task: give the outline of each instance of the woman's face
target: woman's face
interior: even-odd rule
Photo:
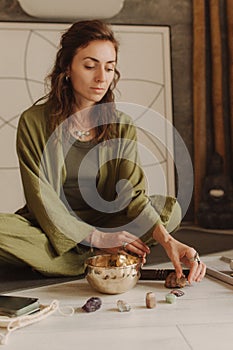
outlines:
[[[114,72],[116,61],[116,52],[113,43],[109,41],[97,40],[89,43],[86,47],[78,49],[76,54],[67,73],[71,81],[78,109],[82,109],[93,105],[101,100],[107,91],[114,77]]]

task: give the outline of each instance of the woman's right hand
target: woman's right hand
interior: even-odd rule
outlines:
[[[150,249],[141,239],[126,231],[115,232],[108,233],[110,232],[105,232],[94,230],[91,236],[91,242],[90,242],[92,246],[108,253],[115,254],[120,250],[124,250],[130,253],[135,254],[143,258],[143,264],[145,261],[146,255],[150,253]]]

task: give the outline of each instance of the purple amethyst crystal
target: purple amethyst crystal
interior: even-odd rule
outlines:
[[[92,298],[88,299],[86,303],[82,307],[83,310],[87,312],[93,312],[97,310],[101,307],[102,302],[100,298],[98,297],[90,297]]]

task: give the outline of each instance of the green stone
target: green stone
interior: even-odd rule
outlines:
[[[176,302],[176,298],[177,298],[174,294],[168,293],[165,298],[166,299],[166,303],[167,303],[171,304]]]

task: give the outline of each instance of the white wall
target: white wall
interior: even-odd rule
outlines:
[[[112,27],[120,41],[119,66],[122,78],[117,87],[121,94],[117,93],[117,101],[122,102],[121,108],[129,113],[135,119],[135,123],[143,129],[149,130],[151,134],[139,129],[139,138],[142,163],[148,179],[149,193],[161,193],[165,191],[170,194],[174,194],[174,170],[172,158],[173,148],[173,137],[165,120],[172,122],[171,66],[170,61],[170,42],[169,27],[149,26],[126,26],[116,25]],[[27,23],[13,23],[1,22],[0,27],[0,45],[1,49],[0,62],[0,94],[1,98],[0,115],[0,212],[13,212],[25,203],[19,174],[15,145],[16,133],[18,119],[22,111],[28,107],[38,98],[44,94],[44,78],[50,70],[53,64],[61,32],[69,26],[65,24]],[[158,121],[155,111],[159,112],[165,119]],[[157,140],[158,136],[167,141],[165,145]],[[157,120],[160,124],[159,130]],[[172,151],[170,156],[168,150]]]

